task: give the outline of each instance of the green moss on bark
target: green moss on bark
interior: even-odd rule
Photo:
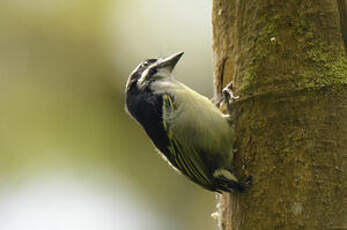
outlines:
[[[266,12],[267,8],[265,10],[255,23],[255,28],[257,36],[251,44],[250,51],[250,56],[247,70],[243,74],[240,90],[240,95],[260,94],[264,93],[291,89],[318,88],[330,85],[338,86],[347,84],[347,60],[343,44],[333,39],[326,39],[318,31],[317,24],[306,14],[300,12],[290,16],[279,15],[271,11]]]
[[[347,59],[344,54],[344,50],[328,44],[318,41],[313,41],[306,44],[307,49],[306,56],[304,60],[307,66],[304,70],[298,77],[298,81],[300,84],[300,88],[318,88],[332,85],[331,86],[337,87],[347,84]]]

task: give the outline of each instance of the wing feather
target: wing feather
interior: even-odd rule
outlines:
[[[174,98],[166,93],[163,97],[163,126],[167,133],[169,138],[169,145],[168,149],[169,149],[173,156],[174,163],[181,172],[192,180],[199,184],[203,186],[209,186],[212,182],[209,175],[208,176],[208,171],[202,161],[198,152],[194,148],[183,149],[182,145],[179,144],[179,141],[175,135],[172,130],[172,126],[170,124],[169,119],[171,119],[170,114],[174,114],[178,108],[174,103]]]

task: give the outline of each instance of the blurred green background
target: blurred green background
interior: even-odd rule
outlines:
[[[177,78],[206,96],[212,97],[212,64],[211,41],[211,4],[209,0],[146,0],[102,0],[96,1],[74,0],[0,0],[0,7],[0,208],[0,230],[40,229],[61,230],[161,229],[169,230],[216,229],[216,225],[210,215],[215,209],[215,195],[189,182],[169,167],[154,150],[153,146],[142,130],[124,111],[124,87],[128,74],[143,60],[150,57],[167,56],[179,51],[185,51],[185,55],[175,71]]]

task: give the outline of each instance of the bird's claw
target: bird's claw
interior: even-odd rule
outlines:
[[[232,89],[233,89],[233,82],[229,82],[223,89],[222,92],[223,98],[226,104],[227,109],[230,116],[232,113],[232,109],[230,104],[230,100],[232,100],[233,101],[238,99],[240,97],[238,96],[234,96]]]

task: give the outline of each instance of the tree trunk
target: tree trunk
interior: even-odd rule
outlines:
[[[234,82],[235,94],[241,98],[233,103],[237,141],[237,151],[234,164],[236,174],[242,177],[253,175],[253,183],[247,193],[225,193],[220,196],[220,214],[221,228],[226,230],[321,229],[347,229],[347,51],[347,0],[213,0],[213,48],[215,56],[215,80],[216,94],[220,95],[221,88],[230,81]]]

